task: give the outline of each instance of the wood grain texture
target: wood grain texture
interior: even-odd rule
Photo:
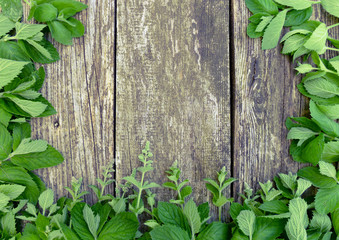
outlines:
[[[255,188],[259,185],[259,181],[264,182],[271,180],[279,172],[286,172],[290,171],[295,172],[298,168],[298,164],[292,161],[288,153],[289,141],[286,140],[287,132],[284,125],[285,119],[289,116],[300,116],[301,112],[304,108],[304,102],[296,87],[299,80],[295,75],[292,64],[287,57],[282,55],[280,45],[278,48],[266,51],[261,50],[261,39],[251,39],[247,37],[246,30],[250,14],[245,5],[245,1],[241,1],[233,0],[234,54],[234,127],[234,160],[233,164],[235,177],[240,179],[238,183],[234,185],[234,193],[243,192],[243,183],[247,182],[250,186]]]
[[[46,181],[47,185],[55,190],[59,197],[67,192],[62,188],[70,186],[72,177],[83,177],[86,188],[90,184],[96,184],[95,179],[100,176],[100,168],[114,159],[114,36],[114,2],[110,0],[100,0],[99,4],[94,0],[88,0],[83,2],[89,5],[88,9],[79,14],[77,18],[84,23],[86,31],[84,37],[75,39],[73,46],[65,46],[55,43],[62,60],[46,66],[46,81],[43,88],[42,93],[52,104],[58,112],[56,115],[46,118],[32,120],[33,137],[45,139],[62,153],[65,158],[64,163],[56,167],[41,170],[37,172]],[[87,202],[93,202],[93,194],[86,196]]]
[[[243,191],[243,183],[246,182],[252,187],[258,190],[259,182],[265,182],[272,179],[278,173],[297,172],[301,165],[293,161],[289,154],[289,142],[286,138],[288,133],[284,123],[288,116],[299,116],[308,114],[307,100],[299,93],[296,87],[300,80],[293,68],[297,65],[292,63],[290,57],[281,54],[281,44],[275,49],[265,51],[261,50],[261,40],[248,38],[246,31],[250,14],[243,1],[232,0],[233,26],[233,33],[234,39],[233,46],[234,68],[234,82],[232,90],[234,94],[234,119],[233,126],[234,146],[233,159],[234,177],[241,179],[234,187],[235,198],[239,199],[238,193]],[[319,6],[314,10],[313,19],[323,21],[329,24],[334,21]]]
[[[151,148],[154,154],[154,163],[155,171],[147,178],[160,184],[167,180],[164,173],[177,159],[183,175],[183,179],[188,178],[191,182],[195,193],[194,198],[200,203],[207,200],[209,196],[205,188],[203,177],[214,177],[217,171],[224,165],[230,170],[230,122],[229,31],[229,1],[213,0],[206,1],[200,0],[176,1],[134,0],[118,1],[117,18],[117,35],[117,90],[116,149],[117,179],[120,180],[124,176],[131,174],[132,169],[140,165],[137,157],[147,140],[151,141]],[[173,196],[171,191],[156,191],[161,194],[158,199],[165,200]]]

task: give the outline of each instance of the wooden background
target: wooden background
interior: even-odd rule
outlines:
[[[249,13],[243,0],[82,0],[90,7],[77,16],[85,24],[86,34],[83,38],[76,39],[73,46],[56,45],[60,52],[61,61],[46,66],[47,79],[42,92],[57,109],[58,114],[48,118],[32,120],[34,137],[45,139],[63,153],[66,162],[59,166],[38,171],[39,175],[60,195],[67,194],[63,187],[70,184],[72,177],[83,177],[85,186],[96,183],[95,179],[100,176],[100,168],[115,159],[116,179],[119,184],[123,176],[129,175],[139,162],[137,157],[147,140],[151,141],[151,148],[154,154],[154,172],[147,176],[149,180],[163,183],[166,179],[164,172],[177,159],[182,170],[183,179],[188,178],[194,189],[193,197],[200,203],[211,197],[204,187],[203,177],[215,177],[216,172],[223,166],[239,181],[227,190],[227,194],[239,199],[238,193],[243,191],[243,182],[257,189],[258,181],[264,182],[271,179],[279,172],[296,172],[300,166],[292,161],[288,153],[289,143],[286,139],[285,119],[289,116],[299,116],[307,110],[306,102],[297,91],[296,85],[299,81],[289,58],[280,54],[281,48],[262,52],[260,39],[249,39],[246,34]],[[314,13],[314,19],[324,20],[329,24],[334,23],[319,7]],[[169,190],[157,190],[157,199],[166,200],[173,196]],[[86,200],[92,203],[95,199],[94,195],[87,195]],[[107,190],[113,194],[114,185]],[[332,30],[332,35],[339,35]]]

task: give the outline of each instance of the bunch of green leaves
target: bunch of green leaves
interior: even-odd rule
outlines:
[[[0,156],[0,170],[2,163],[8,160],[13,164],[24,168],[30,170],[32,170],[54,166],[61,163],[64,160],[61,154],[51,146],[47,144],[47,142],[43,140],[31,140],[31,129],[29,124],[25,122],[21,123],[14,122],[9,124],[8,128],[1,124],[0,125],[0,137],[1,141]]]
[[[105,188],[115,182],[115,181],[113,178],[114,169],[113,167],[114,163],[112,162],[106,166],[105,165],[102,169],[102,174],[103,180],[99,178],[96,179],[99,184],[99,187],[94,185],[90,185],[90,188],[93,190],[97,197],[99,201],[101,201],[110,200],[114,198],[112,195],[108,194],[109,195],[104,195]]]
[[[196,204],[193,200],[189,200],[182,209],[175,204],[164,202],[158,202],[157,215],[158,222],[153,222],[152,226],[149,224],[147,225],[153,228],[150,233],[151,239],[156,240],[195,240],[193,239],[202,240],[207,240],[211,239],[220,240],[224,240],[229,239],[230,235],[229,228],[225,223],[215,222],[208,224],[206,222],[209,218],[209,206],[207,202],[198,206]]]
[[[232,198],[228,198],[222,193],[229,185],[235,181],[236,181],[236,179],[231,177],[231,178],[226,179],[228,172],[227,172],[225,167],[223,167],[217,174],[217,181],[214,180],[209,178],[205,178],[204,181],[206,181],[206,188],[212,193],[213,197],[212,203],[218,208],[219,220],[220,222],[221,220],[221,216],[222,208],[226,203],[230,202],[230,203],[234,201],[234,199]]]
[[[320,3],[326,11],[335,16],[339,17],[339,8],[335,0],[324,0],[320,1],[304,0],[246,0],[246,5],[253,14],[249,19],[250,22],[247,29],[248,37],[255,38],[263,37],[262,44],[262,49],[271,49],[276,47],[279,41],[283,27],[291,27],[291,31],[287,33],[281,41],[285,43],[282,53],[287,54],[293,54],[295,58],[314,51],[322,55],[328,48],[325,44],[328,38],[328,30],[333,27],[337,26],[337,24],[327,27],[325,24],[318,21],[308,21],[312,14],[312,5]]]
[[[310,181],[315,187],[319,188],[315,197],[315,207],[316,211],[322,214],[334,213],[339,207],[339,171],[337,171],[333,164],[321,161],[319,163],[319,168],[315,167],[307,167],[299,170],[298,175],[299,176]]]
[[[310,2],[306,8],[297,7],[297,6],[287,8],[281,4],[285,1],[283,0],[276,1],[270,0],[246,0],[246,5],[253,14],[249,19],[250,21],[247,30],[248,37],[255,38],[263,37],[262,46],[263,49],[271,49],[276,47],[279,41],[283,27],[288,27],[300,25],[306,21],[311,17],[312,13],[312,2]],[[294,2],[293,0],[288,2]]]
[[[142,152],[143,153],[138,156],[139,160],[143,165],[143,166],[133,170],[133,173],[129,176],[122,178],[128,183],[135,186],[136,188],[134,197],[134,201],[129,206],[129,210],[133,212],[137,215],[138,215],[144,212],[145,208],[144,209],[144,204],[142,200],[142,193],[143,191],[148,189],[160,187],[160,185],[156,183],[145,180],[145,177],[148,172],[153,171],[153,169],[152,165],[153,161],[148,159],[154,156],[153,155],[150,151],[150,145],[149,141],[147,141],[145,147],[142,151]],[[140,180],[137,180],[136,175],[138,171],[141,175],[141,176]]]
[[[307,239],[330,239],[335,237],[332,231],[337,229],[337,209],[331,213],[332,222],[327,212],[316,206],[320,204],[323,206],[329,204],[323,199],[313,202],[314,198],[307,198],[303,199],[302,196],[311,185],[310,181],[299,178],[295,174],[280,174],[275,179],[278,190],[273,188],[271,181],[264,184],[260,183],[261,189],[253,197],[253,190],[246,186],[246,192],[244,204],[232,203],[230,210],[230,214],[234,222],[232,233],[232,239],[246,239],[261,240],[288,239],[294,240]],[[310,176],[314,174],[307,170],[306,171]],[[332,193],[328,198],[334,198]],[[308,218],[313,214],[312,219]]]
[[[171,181],[169,182],[164,182],[163,187],[171,189],[177,192],[177,199],[171,199],[170,202],[173,203],[181,205],[183,207],[186,198],[190,196],[192,192],[192,187],[188,185],[189,181],[188,179],[183,180],[185,181],[179,182],[181,173],[181,171],[178,167],[178,164],[176,160],[167,172],[166,170],[167,176],[167,178]]]
[[[295,161],[306,163],[311,163],[316,166],[321,160],[330,163],[338,161],[339,157],[338,147],[339,145],[339,124],[328,117],[312,99],[310,105],[311,119],[303,117],[295,118],[288,118],[286,124],[289,131],[287,138],[293,140],[290,147],[290,153]]]
[[[84,27],[82,23],[78,20],[72,17],[77,13],[87,8],[87,5],[77,1],[73,0],[33,0],[27,4],[31,7],[28,19],[29,20],[34,17],[35,20],[42,23],[46,23],[51,33],[52,38],[56,40],[56,41],[65,45],[73,45],[73,38],[80,37],[84,35]]]
[[[18,229],[16,225],[16,221],[15,217],[21,210],[27,202],[27,200],[20,199],[20,195],[25,191],[25,186],[14,184],[0,184],[0,239],[6,239],[18,234]]]

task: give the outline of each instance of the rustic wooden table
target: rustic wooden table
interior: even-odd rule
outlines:
[[[189,178],[195,191],[194,198],[200,202],[206,201],[209,197],[202,178],[215,176],[216,171],[225,166],[230,173],[239,180],[227,193],[238,199],[244,182],[256,188],[258,181],[266,181],[273,178],[277,172],[297,171],[299,165],[292,161],[288,152],[289,143],[286,139],[285,119],[289,116],[300,116],[307,109],[305,100],[298,92],[296,86],[300,79],[296,74],[289,58],[280,54],[281,48],[263,52],[259,39],[250,39],[245,35],[249,14],[243,0],[82,0],[90,7],[78,16],[86,27],[85,37],[76,40],[74,46],[58,46],[62,60],[47,66],[47,81],[44,86],[43,93],[57,109],[58,114],[48,118],[33,120],[33,136],[47,140],[62,152],[66,159],[64,164],[38,172],[59,195],[66,194],[62,186],[70,185],[71,177],[83,177],[86,185],[95,183],[95,179],[100,176],[100,168],[115,158],[117,183],[139,165],[137,156],[148,139],[154,154],[154,172],[149,179],[161,183],[166,180],[164,172],[177,159],[182,170],[184,178]],[[327,25],[336,22],[319,8],[314,13],[314,19],[326,19]],[[157,191],[159,199],[168,199],[172,194],[167,190]],[[93,202],[93,196],[88,196],[86,201]],[[331,29],[333,35],[339,35]],[[113,185],[109,190],[113,193]]]

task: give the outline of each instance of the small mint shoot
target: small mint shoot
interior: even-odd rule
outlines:
[[[115,171],[113,167],[114,166],[114,162],[111,162],[106,166],[102,168],[102,174],[103,180],[99,178],[96,179],[100,186],[100,187],[93,185],[88,186],[93,190],[97,197],[99,201],[111,200],[114,197],[111,195],[104,195],[105,188],[109,185],[115,182],[115,181],[113,178],[113,174]]]
[[[177,199],[173,199],[169,202],[174,203],[179,205],[183,208],[184,203],[186,198],[191,195],[192,191],[192,187],[188,185],[189,181],[188,179],[185,180],[180,183],[179,182],[181,171],[178,167],[178,164],[176,160],[167,172],[166,170],[167,176],[167,178],[172,182],[164,182],[163,187],[169,188],[177,192],[178,196],[177,195]]]
[[[64,188],[70,193],[72,197],[72,201],[68,207],[69,207],[69,210],[73,210],[72,209],[75,205],[75,204],[83,201],[82,197],[90,193],[87,191],[85,191],[81,192],[80,187],[81,189],[82,181],[83,179],[81,178],[77,179],[73,177],[72,180],[72,184],[71,182],[72,187],[71,188],[67,187]]]
[[[143,191],[152,188],[160,187],[161,186],[153,182],[149,182],[145,180],[146,173],[147,173],[153,170],[152,164],[153,162],[154,161],[148,159],[154,156],[153,155],[150,151],[150,144],[147,140],[145,148],[142,150],[142,154],[138,155],[139,161],[143,163],[142,167],[138,167],[138,168],[133,170],[133,172],[130,176],[122,178],[125,180],[129,183],[133,185],[137,188],[137,196],[132,205],[130,205],[131,211],[138,215],[145,211],[144,210],[144,209],[141,197]],[[136,174],[138,171],[141,175],[141,179],[139,182],[136,178]]]
[[[209,178],[205,178],[204,181],[206,181],[206,188],[213,194],[213,198],[212,202],[218,209],[219,217],[219,221],[221,221],[221,214],[222,208],[225,204],[229,202],[233,202],[235,200],[232,198],[228,198],[221,193],[232,183],[238,179],[232,178],[225,179],[228,173],[225,167],[223,167],[217,174],[218,176],[218,180],[216,181]]]

